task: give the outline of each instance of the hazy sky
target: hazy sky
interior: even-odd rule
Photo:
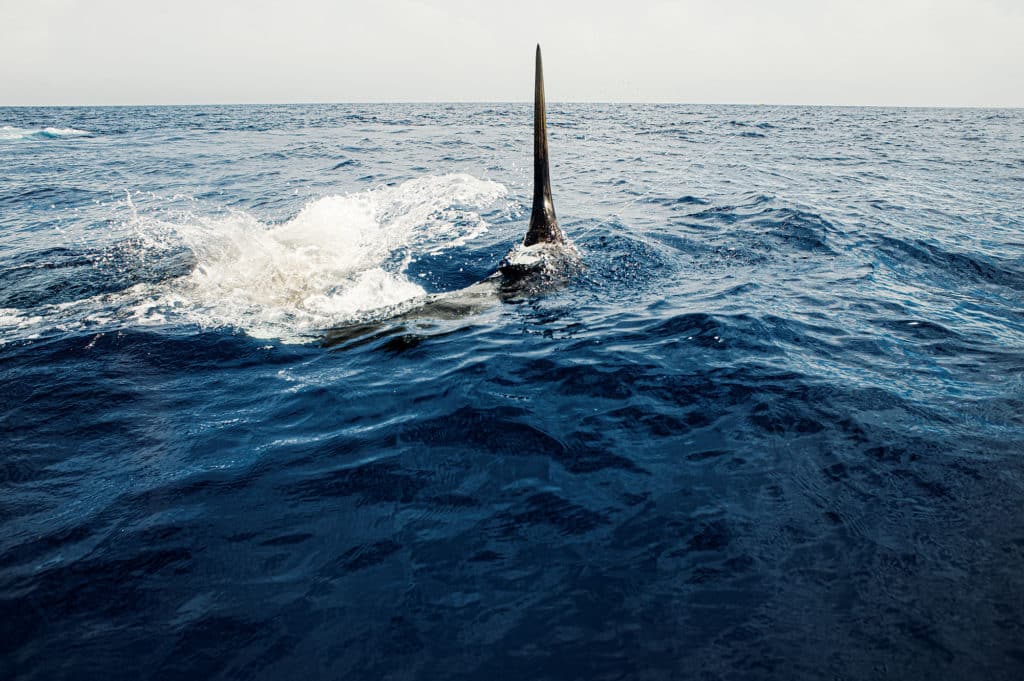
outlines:
[[[543,44],[549,101],[651,101],[656,102],[896,105],[1024,106],[1024,0],[608,0],[505,0],[362,0],[245,0],[0,0],[0,105],[291,102],[428,101],[527,101],[532,95],[533,44]]]

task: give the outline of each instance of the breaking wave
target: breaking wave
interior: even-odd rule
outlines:
[[[38,128],[23,128],[6,125],[0,127],[0,141],[9,141],[25,139],[34,139],[41,140],[93,136],[93,132],[72,128],[58,128],[54,127]]]

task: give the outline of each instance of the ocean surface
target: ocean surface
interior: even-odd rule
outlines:
[[[453,291],[486,277],[526,231],[531,199],[532,108],[529,104],[381,105],[0,109],[0,679],[581,679],[1024,679],[1024,111],[553,104],[548,111],[555,207],[587,267],[566,286],[452,319],[389,319],[431,293]]]

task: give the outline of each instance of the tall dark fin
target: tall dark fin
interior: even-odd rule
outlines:
[[[538,43],[536,54],[534,142],[534,192],[533,205],[529,228],[524,240],[524,245],[529,246],[539,243],[547,242],[560,243],[564,242],[564,237],[557,223],[551,194],[548,155],[548,144],[546,130],[546,115],[543,72],[540,47]]]

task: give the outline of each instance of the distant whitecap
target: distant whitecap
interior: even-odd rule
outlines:
[[[34,139],[41,140],[93,136],[93,132],[72,128],[59,128],[55,127],[35,128],[24,128],[5,125],[0,127],[0,141],[10,141],[26,139]]]

